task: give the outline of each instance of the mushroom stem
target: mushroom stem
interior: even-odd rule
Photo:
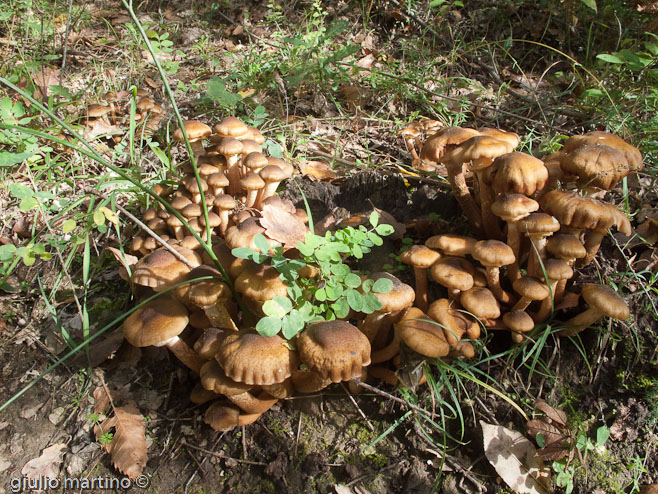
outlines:
[[[500,271],[498,267],[486,267],[488,287],[497,299],[503,304],[508,305],[514,302],[514,298],[510,294],[503,290],[500,284]]]
[[[578,261],[578,266],[580,267],[587,266],[595,257],[600,247],[602,241],[607,232],[604,230],[594,230],[589,232],[585,235],[585,239],[584,246],[587,252],[585,257]]]
[[[415,305],[419,308],[424,312],[426,312],[428,308],[429,304],[428,297],[428,285],[426,269],[424,268],[419,268],[414,266],[414,270],[416,289]]]
[[[391,370],[385,367],[381,366],[370,366],[368,369],[368,377],[373,377],[379,379],[392,386],[397,386],[399,382],[397,375]]]
[[[475,174],[479,185],[481,214],[482,222],[485,233],[487,239],[491,239],[502,240],[503,235],[498,222],[498,218],[492,211],[492,205],[495,200],[495,194],[492,188],[484,181],[484,172],[487,168],[483,168],[482,171],[477,171]],[[491,160],[473,160],[476,161],[493,161]]]
[[[482,220],[480,211],[469,191],[466,183],[463,171],[463,164],[451,162],[446,164],[449,182],[452,188],[454,194],[464,214],[478,234],[482,234]]]
[[[235,395],[227,396],[228,399],[240,408],[240,409],[248,414],[262,414],[271,408],[278,400],[278,398],[274,398],[265,392],[261,392],[257,397],[252,395],[249,391]]]
[[[573,336],[586,329],[602,318],[604,315],[602,311],[594,307],[589,307],[588,309],[565,322],[564,325],[567,327],[558,333],[559,336]]]
[[[238,155],[225,155],[227,166],[225,174],[229,181],[228,191],[229,195],[235,197],[239,194],[241,189],[240,182],[240,168],[239,159]]]
[[[527,268],[527,274],[531,276],[543,277],[541,266],[545,257],[546,236],[528,235],[532,246]]]
[[[171,339],[167,340],[165,344],[174,355],[178,359],[189,368],[198,374],[203,364],[205,363],[203,359],[182,340],[177,335]]]
[[[515,261],[507,267],[508,276],[511,283],[521,278],[521,272],[519,266],[519,262],[521,247],[521,234],[518,227],[518,222],[514,221],[507,222],[507,245],[509,245],[513,252],[515,257]]]
[[[400,337],[397,331],[393,331],[393,340],[386,346],[378,350],[372,351],[371,356],[371,363],[375,364],[385,362],[393,358],[399,352],[400,346]]]
[[[238,332],[238,329],[227,310],[223,300],[219,299],[216,303],[204,308],[205,315],[210,321],[212,326],[223,329],[230,329]]]
[[[534,314],[533,319],[536,322],[541,322],[547,319],[550,314],[554,309],[556,302],[556,289],[558,282],[557,280],[548,280],[551,282],[549,283],[550,289],[549,296],[542,300],[541,304],[537,312]]]

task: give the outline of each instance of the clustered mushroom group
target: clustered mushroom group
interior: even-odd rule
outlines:
[[[299,255],[295,245],[308,233],[306,213],[275,194],[279,183],[294,173],[291,164],[263,153],[264,135],[234,117],[227,117],[212,127],[198,121],[186,121],[184,129],[193,153],[194,162],[182,167],[173,187],[160,187],[156,190],[171,208],[152,207],[143,213],[143,222],[151,232],[134,236],[129,249],[140,258],[132,268],[131,282],[140,301],[156,292],[167,292],[142,304],[124,321],[124,338],[134,346],[165,346],[201,378],[191,394],[192,403],[211,402],[204,420],[218,431],[251,423],[281,399],[296,393],[314,393],[333,383],[372,378],[398,385],[398,367],[427,358],[471,358],[482,328],[509,330],[516,343],[539,322],[546,320],[563,297],[576,260],[588,263],[595,255],[603,235],[612,226],[630,234],[628,219],[615,207],[592,197],[604,186],[613,187],[624,175],[641,167],[641,156],[623,141],[609,134],[596,133],[571,138],[560,155],[553,155],[548,163],[512,150],[520,143],[517,134],[491,129],[479,130],[450,127],[436,131],[421,143],[411,133],[404,137],[420,164],[428,168],[444,164],[453,190],[479,239],[447,233],[434,236],[402,253],[401,261],[413,267],[415,289],[388,273],[369,274],[372,281],[388,277],[393,287],[389,293],[376,293],[382,308],[368,315],[352,311],[347,319],[312,323],[290,342],[280,336],[263,336],[253,329],[265,302],[287,294],[288,287],[274,266],[232,256],[232,249],[247,247],[256,251],[263,249],[262,234],[270,247],[280,246],[288,257]],[[613,289],[586,284],[581,292],[590,309],[564,323],[564,334],[574,334],[604,315],[625,319],[629,310]],[[301,277],[314,278],[314,266],[308,265],[299,272]],[[555,187],[573,182],[581,189],[560,190]],[[606,147],[618,150],[614,165],[609,157]],[[186,141],[181,128],[173,134],[176,142]],[[210,239],[212,254],[198,241]],[[444,290],[445,296],[431,301],[436,290]],[[594,148],[588,162],[582,147]],[[595,172],[597,156],[601,156],[601,172]]]
[[[133,95],[131,91],[122,90],[117,92],[109,91],[104,94],[102,100],[88,106],[84,115],[84,122],[88,130],[93,132],[96,125],[102,130],[95,132],[99,134],[109,133],[112,140],[116,143],[122,141],[122,135],[128,131],[128,123]],[[142,122],[147,133],[153,133],[158,129],[164,116],[164,110],[155,100],[149,90],[142,88],[138,88],[135,93],[135,106],[134,121],[138,123]]]
[[[562,149],[541,160],[528,154],[514,151],[520,141],[518,135],[498,129],[447,127],[423,138],[423,131],[430,126],[426,120],[404,128],[403,137],[419,168],[428,169],[444,166],[453,192],[475,233],[474,238],[447,234],[430,237],[424,247],[440,250],[441,255],[427,268],[432,279],[447,289],[452,309],[462,309],[478,319],[486,329],[508,329],[514,342],[523,342],[523,335],[551,316],[562,300],[574,275],[574,266],[583,267],[593,261],[608,230],[615,229],[627,235],[631,234],[630,222],[620,209],[600,199],[629,174],[642,169],[642,156],[637,149],[617,136],[606,132],[597,131],[569,138]],[[562,323],[564,336],[575,335],[604,316],[623,320],[629,316],[628,306],[618,294],[608,286],[587,284],[580,289],[583,298],[590,308],[582,314]],[[570,290],[580,290],[574,282]],[[424,286],[424,279],[416,286]]]

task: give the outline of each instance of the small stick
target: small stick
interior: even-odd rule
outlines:
[[[267,463],[253,461],[240,459],[229,457],[221,453],[216,452],[199,447],[186,442],[185,440],[182,440],[180,445],[185,446],[216,457],[228,460],[232,460],[241,463],[257,466],[267,466]]]
[[[364,420],[365,420],[366,424],[371,431],[375,431],[374,427],[367,417],[361,409],[352,395],[341,381],[341,385],[344,391],[348,396]]]
[[[422,408],[407,402],[388,393],[372,386],[359,380],[355,378],[351,380],[363,388],[397,402],[424,414],[430,415],[430,412]]]

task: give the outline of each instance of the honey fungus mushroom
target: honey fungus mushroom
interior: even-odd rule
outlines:
[[[161,296],[146,303],[132,313],[124,322],[123,327],[125,339],[135,347],[158,346],[167,346],[174,355],[189,368],[198,373],[204,361],[179,337],[189,322],[188,311],[181,303],[174,299],[166,296]]]
[[[309,369],[323,378],[329,379],[333,382],[345,381],[361,376],[362,368],[370,364],[370,355],[371,347],[367,337],[356,327],[345,321],[340,320],[316,322],[308,326],[298,339],[297,343],[300,359]]]
[[[620,320],[626,320],[630,315],[630,311],[628,306],[620,295],[613,290],[610,286],[594,284],[587,284],[583,286],[581,295],[590,308],[563,323],[566,328],[558,333],[561,336],[573,336],[592,325],[605,316]]]

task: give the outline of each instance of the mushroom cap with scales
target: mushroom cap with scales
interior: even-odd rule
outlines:
[[[346,321],[336,320],[332,321],[324,321],[310,324],[297,340],[297,345],[301,361],[311,370],[323,378],[327,378],[334,382],[346,381],[361,375],[362,367],[369,365],[371,348],[368,338],[357,328]]]

